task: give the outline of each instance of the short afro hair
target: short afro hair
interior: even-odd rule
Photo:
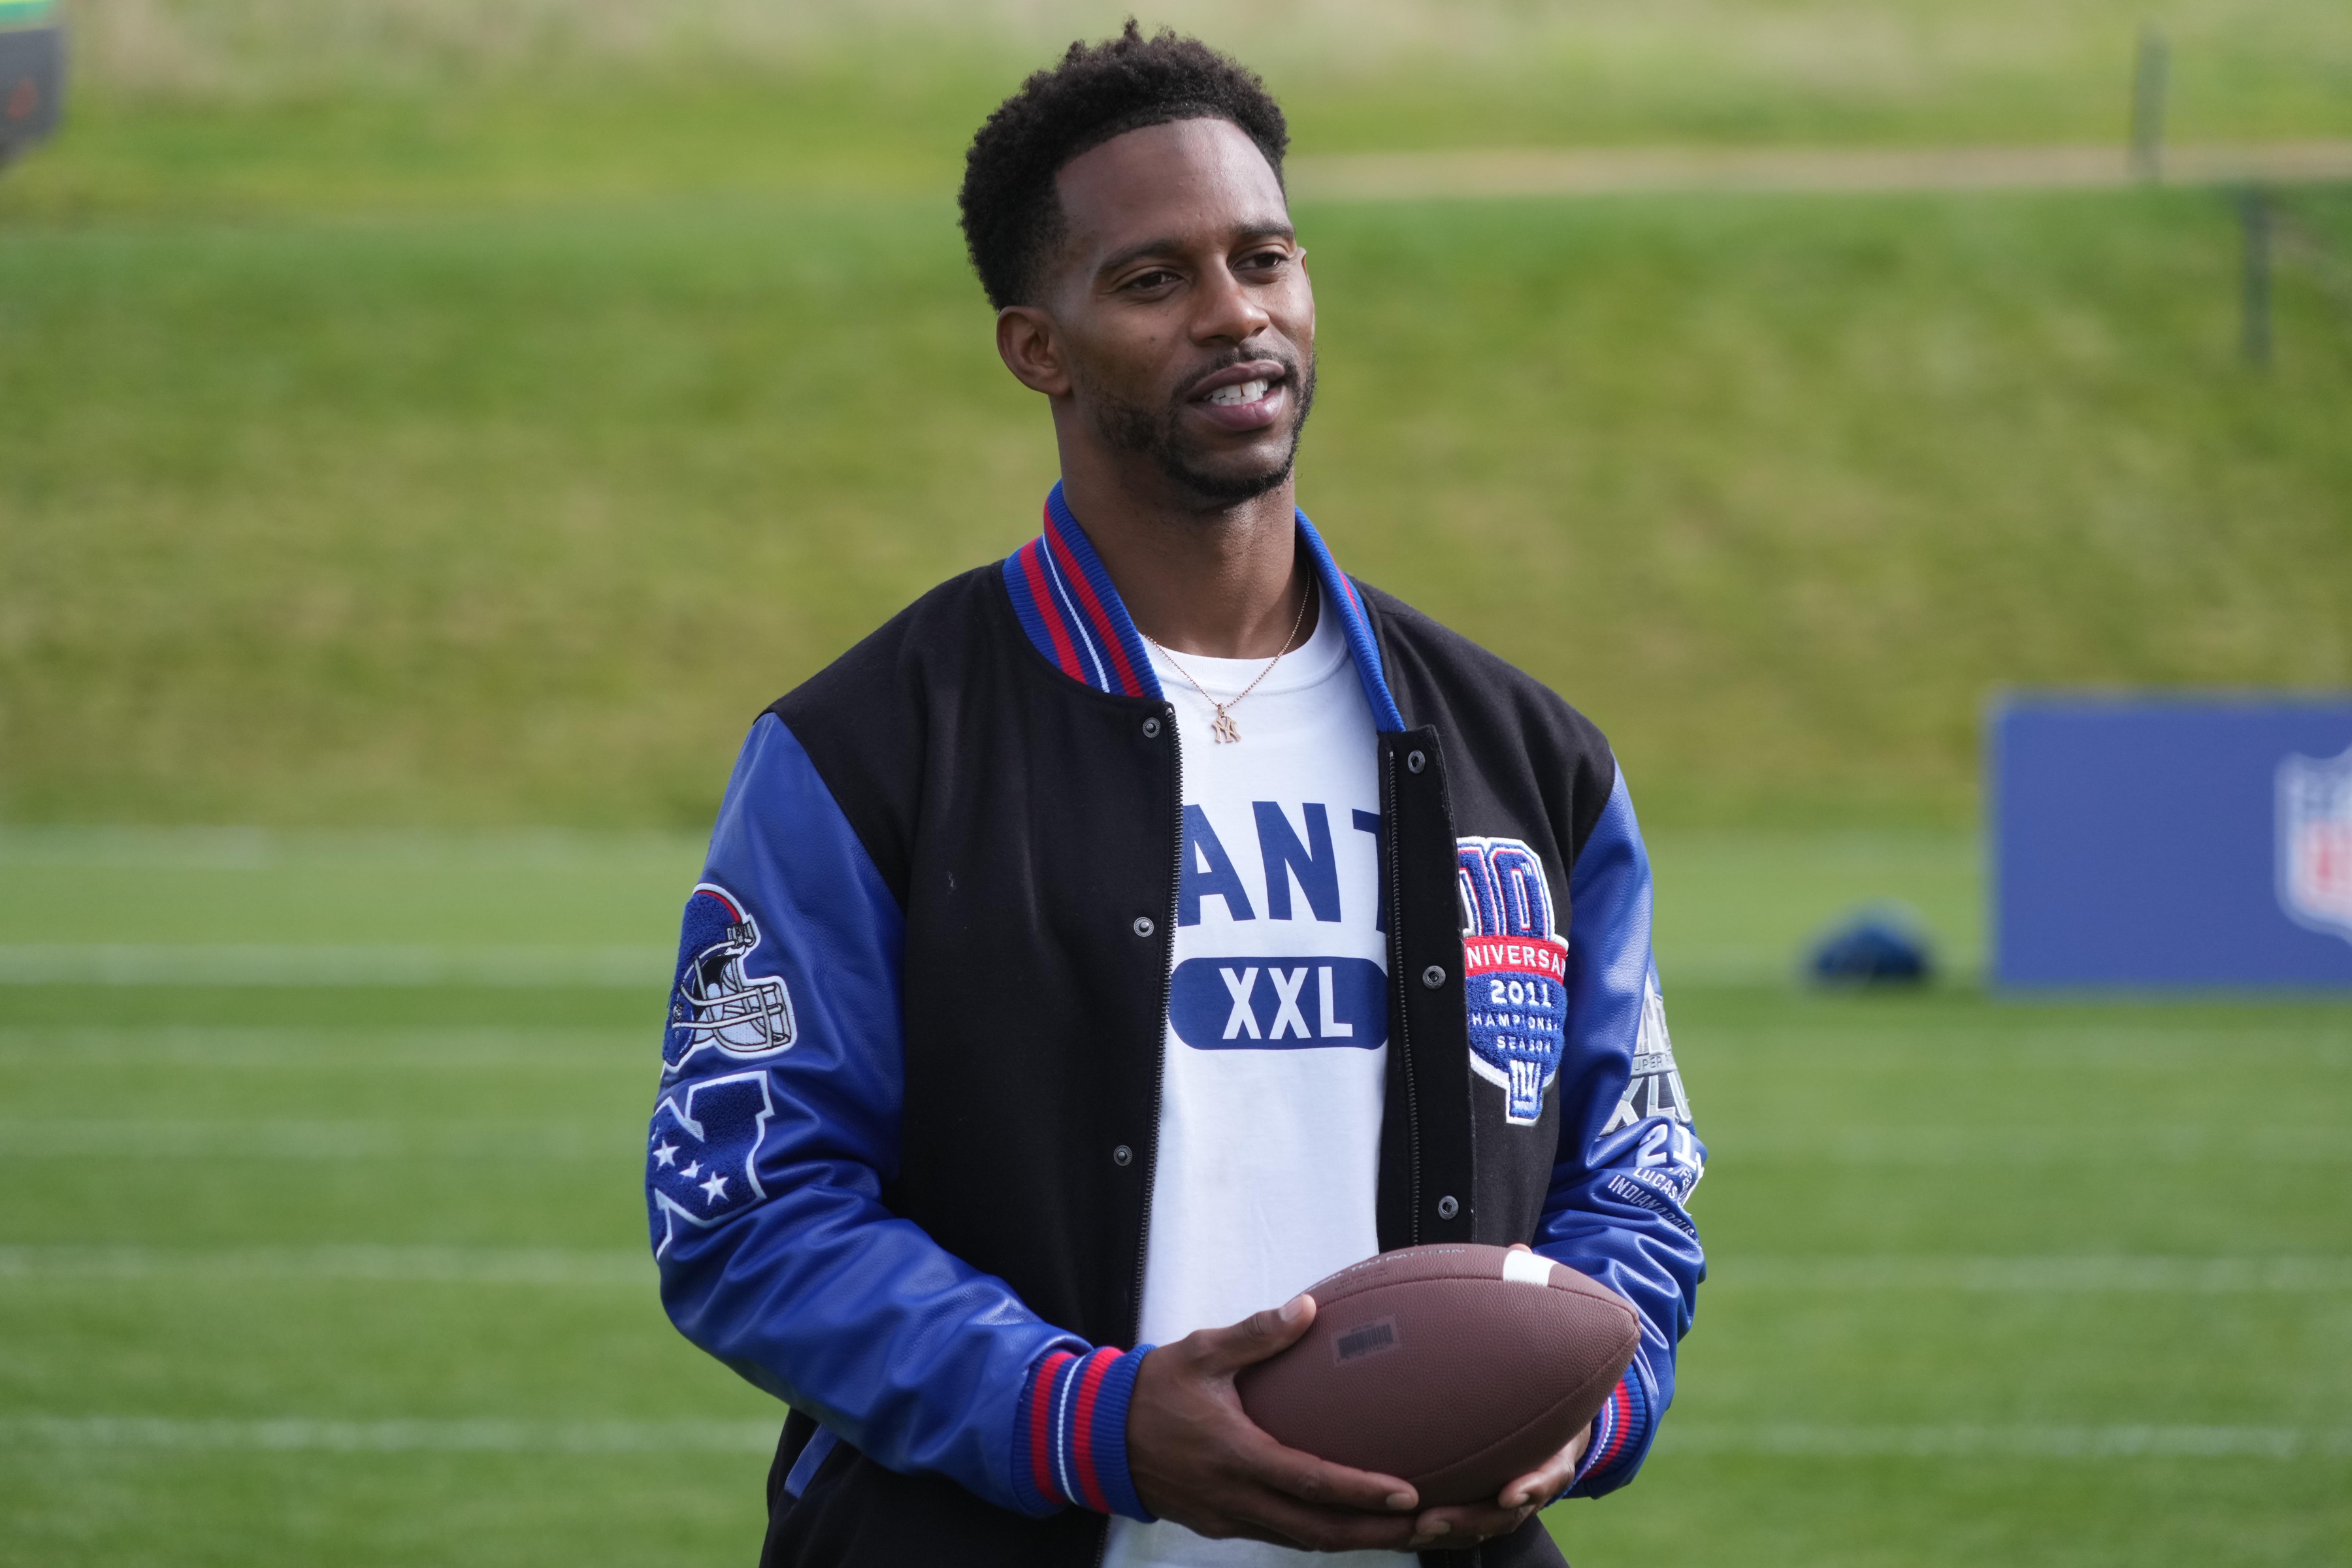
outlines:
[[[970,147],[959,204],[970,257],[992,307],[1033,302],[1044,263],[1062,236],[1064,220],[1054,183],[1060,169],[1076,156],[1129,131],[1183,120],[1214,117],[1234,123],[1260,149],[1280,182],[1288,136],[1285,116],[1256,74],[1198,40],[1164,30],[1147,39],[1131,17],[1120,36],[1095,46],[1075,41],[1056,66],[1033,74],[984,121]]]

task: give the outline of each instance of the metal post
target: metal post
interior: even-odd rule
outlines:
[[[2260,186],[2248,186],[2238,195],[2243,241],[2243,260],[2242,295],[2242,347],[2247,362],[2257,368],[2268,367],[2272,357],[2272,209],[2268,195]]]
[[[2152,184],[2162,178],[2162,148],[2168,81],[2168,47],[2163,37],[2151,26],[2144,26],[2139,33],[2135,73],[2131,129],[2131,167],[2137,178]]]

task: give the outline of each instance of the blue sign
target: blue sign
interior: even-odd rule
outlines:
[[[0,0],[0,165],[4,165],[28,146],[52,134],[58,123],[59,100],[65,79],[64,35],[50,0]]]
[[[1990,717],[1988,779],[1993,824],[1994,979],[2003,986],[2249,987],[2352,986],[2352,700],[2066,695],[2011,699]]]

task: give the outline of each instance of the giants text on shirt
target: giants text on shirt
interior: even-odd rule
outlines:
[[[1375,726],[1336,616],[1325,610],[1310,637],[1230,711],[1242,740],[1220,744],[1211,735],[1214,710],[1164,654],[1152,654],[1161,687],[1176,708],[1182,760],[1185,835],[1139,1342],[1166,1344],[1197,1329],[1231,1324],[1378,1250],[1375,1206],[1388,1028]],[[1245,1541],[1210,1542],[1177,1525],[1111,1519],[1106,1568],[1273,1568],[1296,1564],[1390,1568],[1414,1561],[1404,1553],[1311,1554]],[[1182,667],[1221,700],[1243,690],[1266,663],[1179,656]]]

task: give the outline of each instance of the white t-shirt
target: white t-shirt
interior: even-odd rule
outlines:
[[[1160,683],[1177,710],[1187,832],[1146,1259],[1140,1342],[1159,1344],[1278,1305],[1320,1278],[1377,1252],[1376,1194],[1387,1046],[1386,946],[1379,887],[1379,795],[1375,726],[1337,615],[1325,604],[1314,634],[1230,711],[1242,740],[1220,744],[1211,735],[1215,710],[1158,648],[1150,650]],[[1169,1521],[1148,1525],[1113,1517],[1105,1568],[1394,1568],[1414,1558],[1395,1552],[1312,1554],[1247,1541],[1211,1542]],[[1178,655],[1183,668],[1221,700],[1241,691],[1266,663]]]

